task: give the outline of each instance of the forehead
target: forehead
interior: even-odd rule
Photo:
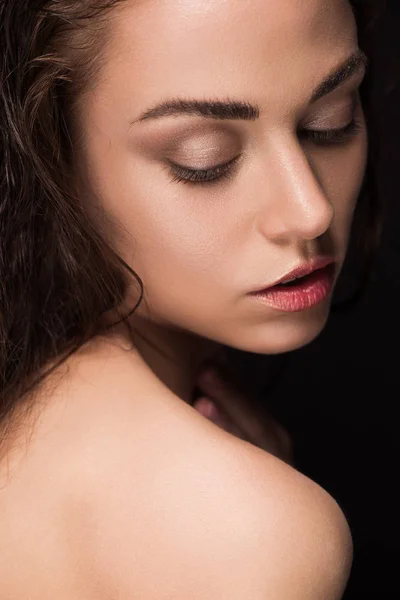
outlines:
[[[143,106],[170,96],[220,97],[234,95],[262,105],[285,103],[288,98],[306,96],[332,68],[348,57],[357,47],[357,34],[351,6],[346,0],[142,0],[127,0],[119,6],[112,23],[113,33],[103,70],[103,79],[108,93],[121,103],[130,102],[131,112],[133,103]]]

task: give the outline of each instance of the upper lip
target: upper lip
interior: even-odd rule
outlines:
[[[322,269],[333,263],[334,259],[331,257],[324,256],[322,257],[316,257],[307,263],[298,266],[278,280],[273,283],[260,288],[251,293],[258,293],[267,289],[288,281],[294,279],[306,276],[317,270]]]

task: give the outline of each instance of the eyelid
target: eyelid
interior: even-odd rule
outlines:
[[[316,130],[339,129],[348,124],[349,121],[354,118],[360,105],[360,97],[358,91],[352,93],[350,100],[345,106],[341,107],[337,105],[332,107],[328,114],[321,114],[313,118],[306,119],[301,122],[299,126],[299,130]],[[349,110],[349,118],[347,118],[345,123],[336,126],[327,124],[327,122],[340,112],[345,112]]]
[[[242,153],[230,160],[230,161],[204,169],[198,169],[177,164],[170,161],[163,167],[167,169],[172,176],[171,182],[181,182],[185,184],[212,186],[224,179],[228,179],[232,177],[240,161],[243,157]],[[211,174],[214,177],[207,177]]]
[[[180,164],[176,162],[172,161],[168,161],[171,166],[178,169],[190,171],[194,171],[201,172],[205,173],[209,171],[214,171],[219,169],[224,168],[234,163],[239,159],[240,155],[236,156],[228,161],[224,161],[220,163],[201,168],[196,167],[192,165],[189,166]]]
[[[238,135],[238,130],[228,123],[219,123],[201,122],[193,118],[188,122],[181,122],[178,118],[177,122],[157,124],[161,129],[151,135],[147,135],[146,140],[150,140],[151,150],[155,149],[159,152],[163,154],[165,158],[173,158],[180,154],[183,156],[198,156],[198,150],[203,151],[205,156],[208,151],[211,161],[214,154],[218,161],[222,151],[228,157],[231,152],[237,150],[241,147],[240,139]],[[186,160],[193,160],[189,158]]]

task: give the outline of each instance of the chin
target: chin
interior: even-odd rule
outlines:
[[[238,327],[235,333],[236,341],[227,344],[241,350],[258,354],[279,354],[294,351],[309,344],[315,340],[323,330],[329,318],[329,306],[325,304],[309,310],[296,313],[283,313],[274,319],[264,323],[254,324],[245,331]]]

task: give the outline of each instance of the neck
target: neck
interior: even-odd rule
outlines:
[[[136,317],[130,321],[132,332],[132,340],[135,348],[149,367],[162,382],[166,386],[177,396],[186,403],[192,403],[195,384],[199,367],[204,361],[215,358],[223,353],[224,346],[216,342],[185,331],[169,329],[148,320]]]

